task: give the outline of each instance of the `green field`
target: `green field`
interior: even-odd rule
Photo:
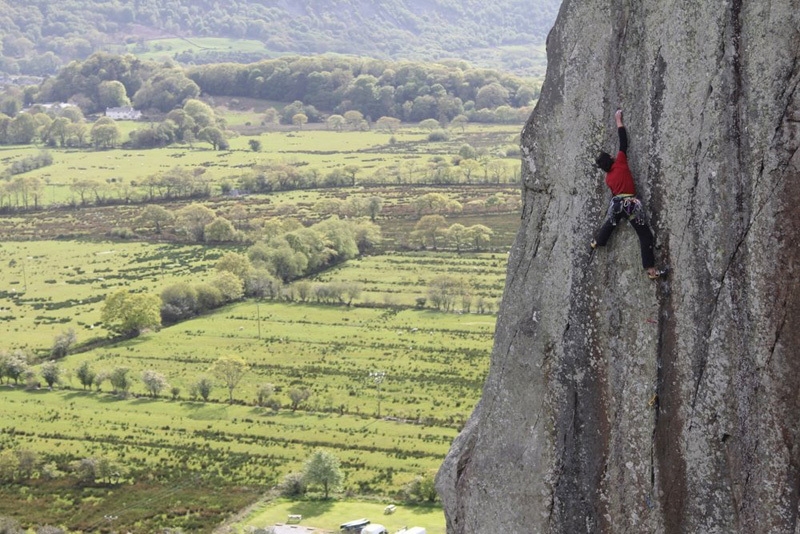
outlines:
[[[42,210],[17,212],[4,217],[0,232],[0,353],[26,353],[33,367],[29,376],[0,385],[0,480],[0,516],[13,516],[27,526],[47,523],[78,531],[152,533],[168,527],[207,533],[226,520],[230,533],[285,520],[289,514],[303,514],[305,524],[329,530],[346,521],[367,515],[391,529],[421,524],[431,533],[444,533],[443,511],[403,501],[407,484],[418,478],[431,478],[478,400],[488,368],[498,304],[503,290],[508,250],[519,225],[518,161],[504,154],[518,136],[518,126],[471,126],[451,132],[450,141],[429,143],[426,132],[410,126],[394,133],[312,130],[251,132],[255,113],[246,101],[222,103],[233,130],[252,133],[231,138],[231,151],[215,152],[200,145],[151,150],[53,150],[54,165],[30,172],[46,181]],[[155,294],[177,282],[200,283],[214,276],[216,260],[227,251],[244,252],[267,223],[292,218],[308,226],[327,217],[324,205],[380,196],[384,205],[376,220],[384,242],[371,252],[298,281],[280,300],[245,300],[132,339],[112,342],[99,314],[106,296],[119,288]],[[136,222],[146,204],[96,205],[94,191],[85,206],[57,207],[53,204],[79,203],[72,179],[92,176],[110,199],[127,185],[136,190],[142,178],[179,166],[206,169],[213,185],[211,198],[162,202],[173,213],[197,201],[241,226],[245,240],[222,247],[191,243],[172,225],[159,235]],[[221,196],[218,188],[256,167],[278,164],[319,174],[350,165],[358,168],[355,186]],[[414,200],[434,192],[459,203],[460,209],[446,214],[446,224],[486,225],[495,233],[480,251],[470,244],[440,244],[439,250],[421,250],[411,235],[422,214]],[[274,500],[274,487],[288,474],[298,471],[319,447],[338,456],[346,479],[333,500],[321,500],[318,492],[296,501]],[[486,152],[471,183],[429,183],[432,171],[451,162],[464,142]],[[231,393],[217,378],[206,402],[194,390],[218,358],[236,355],[250,367]],[[71,354],[57,362],[62,378],[52,391],[42,387],[41,371],[56,337],[72,328],[78,341]],[[446,313],[435,309],[429,298],[429,282],[443,274],[462,280],[471,290]],[[356,284],[361,290],[348,306],[301,299],[298,284],[337,284]],[[108,379],[84,391],[75,371],[84,363],[101,376],[126,367],[133,384],[125,395],[114,393]],[[81,482],[78,464],[91,458],[111,462],[117,476]],[[14,453],[35,454],[36,468],[22,475],[7,469]],[[162,374],[170,386],[151,398],[141,378],[146,370]],[[0,151],[3,165],[39,149],[15,147]],[[505,161],[502,179],[492,180],[490,162]],[[269,383],[272,403],[258,403],[258,393]],[[291,392],[306,391],[307,397],[293,407]],[[247,141],[256,138],[263,144],[260,152],[250,151]],[[382,516],[384,505],[398,504],[396,515]],[[117,229],[129,229],[126,240],[113,238]],[[369,373],[384,373],[380,384]]]
[[[122,288],[159,294],[163,288],[180,280],[194,280],[205,275],[222,253],[222,250],[194,245],[154,245],[143,243],[52,241],[0,242],[0,262],[4,267],[0,272],[0,334],[6,340],[5,347],[40,351],[49,349],[56,334],[73,327],[81,342],[93,338],[105,338],[108,334],[100,322],[100,310],[104,297],[116,289]]]
[[[98,184],[87,197],[92,203],[97,196],[110,200],[128,197],[135,200],[144,198],[148,190],[142,184],[148,177],[167,172],[176,167],[205,169],[204,179],[210,180],[213,194],[218,194],[222,183],[227,181],[235,187],[239,177],[255,166],[285,165],[306,173],[316,173],[323,177],[333,170],[351,166],[357,167],[356,183],[409,184],[432,181],[445,163],[453,181],[465,181],[462,169],[449,163],[464,143],[487,152],[474,172],[473,182],[491,181],[505,184],[516,183],[519,172],[519,158],[506,156],[506,151],[518,145],[519,125],[468,125],[465,130],[452,129],[449,141],[427,142],[428,131],[412,126],[405,127],[392,134],[376,131],[330,131],[313,125],[304,130],[266,131],[251,135],[232,135],[229,151],[214,151],[209,144],[199,142],[145,150],[112,149],[106,150],[49,148],[54,164],[27,172],[25,176],[41,179],[46,184],[39,200],[40,205],[79,204],[83,201],[73,187],[74,181],[89,178]],[[0,147],[0,167],[8,167],[15,161],[41,153],[42,147],[28,146]],[[124,140],[131,129],[148,127],[146,123],[119,121]],[[232,116],[239,124],[247,117],[257,122],[258,115],[249,110]],[[250,140],[258,140],[263,148],[257,152],[251,151]],[[230,114],[226,107],[223,114]]]
[[[177,54],[188,51],[204,54],[216,52],[226,52],[234,50],[239,53],[248,53],[261,54],[265,57],[276,56],[260,41],[256,40],[207,37],[194,37],[190,39],[182,38],[168,38],[146,41],[142,43],[128,45],[124,51],[134,53],[140,58],[155,61],[163,61],[172,59]]]
[[[361,281],[366,289],[353,307],[294,302],[246,301],[164,329],[69,356],[60,363],[64,380],[54,391],[0,386],[6,410],[0,420],[0,450],[31,450],[58,473],[54,477],[0,486],[0,515],[18,516],[20,499],[35,503],[44,521],[86,531],[100,527],[106,515],[120,518],[131,532],[151,532],[162,525],[202,532],[251,502],[301,465],[317,447],[332,451],[342,461],[346,493],[389,501],[416,476],[432,476],[478,399],[488,365],[495,320],[492,314],[446,313],[413,307],[417,296],[425,294],[426,280],[442,272],[471,279],[477,291],[496,301],[502,291],[505,264],[503,254],[416,253],[373,255],[348,262],[318,276],[314,282]],[[26,292],[6,301],[16,318],[3,321],[5,338],[17,340],[8,347],[47,350],[54,334],[76,324],[80,342],[105,332],[96,322],[100,302],[86,303],[119,285],[151,291],[175,280],[200,279],[218,253],[194,246],[75,242],[22,242],[2,244],[3,263],[16,265],[3,272],[2,286]],[[236,403],[227,403],[228,391],[218,382],[207,403],[190,396],[191,386],[218,357],[231,354],[243,357],[251,368],[233,392]],[[85,392],[73,373],[83,361],[100,373],[127,366],[134,383],[127,398],[111,394],[109,383]],[[87,487],[75,483],[69,465],[88,456],[109,458],[121,470],[121,482]],[[162,373],[179,394],[150,398],[138,377],[147,369]],[[265,383],[273,384],[278,411],[256,406],[257,389]],[[305,389],[311,393],[295,412],[291,409],[288,390]],[[373,370],[386,373],[379,390],[368,374]],[[340,520],[340,515],[320,514],[321,527]],[[441,532],[441,512],[435,514],[430,532]],[[264,504],[264,517],[284,514]],[[59,308],[43,311],[34,305],[59,303]],[[160,495],[154,504],[149,495]]]
[[[302,515],[303,519],[295,524],[328,531],[337,531],[340,524],[360,518],[368,518],[372,523],[384,525],[390,533],[397,532],[404,527],[421,526],[430,534],[445,534],[445,522],[442,510],[436,507],[398,505],[393,513],[387,515],[385,511],[388,501],[381,503],[342,500],[334,502],[316,501],[290,501],[282,499],[255,507],[233,531],[237,533],[247,532],[245,528],[251,526],[260,528],[278,524],[287,524],[288,515]]]

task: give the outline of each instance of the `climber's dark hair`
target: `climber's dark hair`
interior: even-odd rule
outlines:
[[[613,158],[608,153],[604,152],[600,152],[600,153],[595,160],[597,166],[605,172],[609,172],[613,163]]]

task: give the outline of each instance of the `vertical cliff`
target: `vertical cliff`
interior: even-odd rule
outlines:
[[[522,135],[524,206],[521,227],[510,256],[505,295],[498,320],[490,370],[481,401],[452,448],[437,478],[451,534],[554,532],[799,533],[798,496],[800,489],[800,89],[800,0],[731,0],[712,2],[677,0],[565,0],[548,40],[548,73],[540,100]],[[669,280],[653,283],[642,272],[635,232],[625,223],[590,261],[588,243],[604,215],[609,194],[592,160],[598,149],[617,150],[613,111],[622,106],[630,140],[628,159],[656,237],[658,263],[672,266]]]

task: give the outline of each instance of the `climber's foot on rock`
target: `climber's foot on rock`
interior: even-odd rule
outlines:
[[[654,267],[651,267],[646,270],[648,277],[652,280],[656,280],[662,278],[666,276],[669,270],[667,267],[662,268],[658,269]]]

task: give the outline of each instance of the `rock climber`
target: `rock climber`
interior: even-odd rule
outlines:
[[[642,265],[649,278],[655,280],[665,272],[655,268],[653,244],[653,235],[647,222],[641,201],[637,198],[634,181],[628,165],[626,152],[628,144],[627,134],[623,121],[623,114],[621,109],[616,109],[615,118],[619,140],[619,150],[615,159],[605,152],[601,152],[595,161],[598,168],[602,169],[606,174],[605,181],[613,195],[604,221],[591,243],[592,252],[597,246],[605,246],[617,224],[623,219],[627,219],[638,235],[641,251]]]

